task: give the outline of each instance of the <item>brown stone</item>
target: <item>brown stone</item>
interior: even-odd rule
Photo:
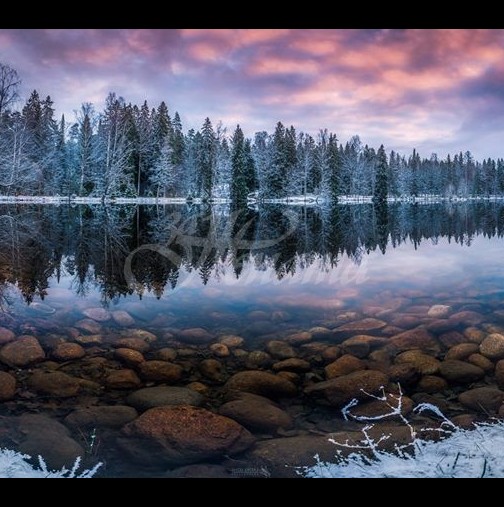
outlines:
[[[300,333],[295,333],[287,336],[285,339],[286,342],[290,344],[297,345],[309,342],[312,340],[313,336],[311,332],[298,332]]]
[[[351,354],[357,357],[362,358],[366,357],[372,349],[387,344],[389,340],[388,338],[378,337],[367,335],[357,335],[342,341],[341,347],[344,353]]]
[[[98,307],[94,308],[89,308],[82,311],[83,314],[87,317],[96,321],[100,322],[104,322],[110,320],[111,316],[110,312],[103,308]]]
[[[499,387],[504,389],[504,360],[499,360],[495,365],[495,379]]]
[[[417,387],[418,391],[431,394],[443,391],[448,388],[448,384],[446,380],[438,376],[432,375],[424,375],[419,381]]]
[[[475,429],[475,424],[477,421],[477,416],[474,414],[461,414],[455,416],[451,418],[451,422],[461,429]]]
[[[181,341],[192,344],[205,344],[210,342],[214,340],[214,336],[206,330],[202,328],[189,328],[179,331],[177,334],[177,338]]]
[[[341,347],[338,345],[334,346],[331,346],[327,347],[323,350],[321,355],[323,360],[327,362],[332,362],[339,358],[342,354]]]
[[[296,356],[296,352],[294,351],[293,347],[284,341],[280,340],[270,340],[266,345],[266,349],[269,354],[273,357],[281,360],[291,358]]]
[[[178,354],[176,350],[172,348],[168,347],[165,347],[160,349],[155,352],[155,358],[159,360],[166,361],[172,361],[176,359]]]
[[[462,344],[455,345],[448,350],[445,356],[445,359],[456,359],[461,360],[466,359],[473,354],[477,353],[480,349],[476,343],[460,343]]]
[[[230,351],[228,347],[225,344],[221,343],[212,343],[209,348],[213,354],[217,356],[218,357],[227,357],[230,355]]]
[[[381,334],[384,336],[389,337],[394,336],[401,333],[405,331],[405,330],[406,329],[395,326],[389,325],[381,329]]]
[[[385,348],[378,349],[371,352],[368,357],[368,363],[371,361],[377,363],[385,365],[385,364],[390,366],[392,360],[395,356],[395,352],[392,348],[384,347]]]
[[[441,376],[450,382],[466,384],[474,382],[483,378],[485,374],[484,370],[472,364],[458,360],[446,360],[441,363],[439,371]]]
[[[45,359],[45,354],[37,339],[33,336],[24,335],[17,338],[16,341],[10,342],[3,346],[0,351],[0,361],[1,361],[9,366],[22,367],[39,362]]]
[[[333,333],[338,336],[342,335],[346,335],[358,333],[363,333],[380,330],[388,324],[380,319],[370,318],[365,318],[360,320],[344,324],[333,329]]]
[[[474,326],[479,324],[485,320],[483,315],[474,311],[466,310],[467,311],[462,311],[454,314],[450,316],[449,320],[452,324],[454,326],[462,324],[468,326]]]
[[[504,400],[504,392],[499,389],[488,387],[479,387],[463,392],[457,397],[461,404],[470,409],[488,414],[489,413],[496,413]]]
[[[357,417],[368,418],[373,418],[387,416],[396,409],[399,409],[399,399],[398,395],[390,393],[386,393],[386,401],[378,400],[374,400],[358,404],[358,405],[350,409],[350,414]],[[402,395],[401,400],[401,408],[400,413],[404,416],[409,415],[413,409],[413,402],[409,397]],[[394,417],[387,417],[387,419],[394,419]],[[397,414],[396,418],[400,416]]]
[[[253,444],[254,439],[248,431],[235,421],[227,417],[216,414],[205,409],[187,406],[176,406],[174,407],[157,407],[148,410],[135,420],[124,427],[123,432],[126,438],[118,439],[118,443],[130,456],[133,461],[143,463],[150,466],[154,465],[173,466],[200,462],[227,455],[231,456],[244,451]]]
[[[134,325],[135,325],[135,320],[128,312],[121,310],[116,310],[118,311],[113,311],[111,314],[114,321],[117,325],[124,327],[130,327]]]
[[[86,346],[94,346],[99,345],[103,343],[103,339],[102,335],[98,334],[94,334],[90,335],[78,335],[74,338],[77,343],[85,347]]]
[[[474,343],[479,344],[484,340],[487,335],[485,332],[477,328],[473,327],[469,327],[465,329],[463,333],[469,342],[473,342]]]
[[[73,428],[79,429],[110,428],[121,428],[126,424],[134,420],[139,415],[133,407],[120,405],[114,405],[112,406],[97,406],[85,408],[78,408],[69,414],[64,420],[65,424]]]
[[[363,399],[369,396],[365,393],[375,393],[388,384],[388,377],[382,372],[374,370],[358,371],[309,386],[304,390],[307,395],[316,399],[321,399],[333,406],[341,406],[349,402],[354,398],[359,399]]]
[[[107,376],[105,380],[107,387],[114,389],[127,389],[136,388],[141,385],[141,381],[138,376],[133,370],[129,369],[122,369],[120,370],[111,371]]]
[[[226,370],[223,364],[219,361],[215,359],[203,359],[199,364],[199,369],[203,376],[208,379],[214,382],[222,383],[226,380],[227,376]]]
[[[390,320],[390,324],[395,327],[403,329],[411,329],[415,328],[424,323],[425,319],[416,315],[400,314],[395,316]]]
[[[49,417],[37,414],[24,414],[18,418],[17,428],[21,434],[21,441],[15,450],[25,453],[33,457],[42,456],[48,468],[54,470],[64,467],[70,470],[78,457],[84,457],[85,453],[84,449],[73,439],[69,435],[69,431],[64,425]]]
[[[350,354],[358,358],[365,358],[369,353],[371,348],[369,342],[365,340],[359,339],[364,335],[358,335],[358,336],[350,338],[344,341],[341,345],[341,349],[344,354]]]
[[[137,390],[127,397],[127,403],[138,410],[143,411],[160,406],[184,405],[199,406],[203,403],[204,398],[202,394],[193,389],[186,387],[164,386],[156,386]]]
[[[6,372],[0,371],[0,402],[6,401],[11,399],[14,397],[16,389],[16,378]]]
[[[441,334],[437,339],[442,343],[444,347],[449,348],[453,347],[453,346],[465,343],[467,339],[463,334],[457,331],[452,330]]]
[[[332,331],[326,327],[320,326],[316,326],[309,329],[308,332],[311,336],[311,339],[318,340],[329,340],[333,335]]]
[[[402,364],[396,364],[389,367],[388,371],[388,375],[391,382],[395,382],[401,384],[399,385],[408,386],[413,384],[419,379],[419,373],[412,363],[404,363]]]
[[[131,329],[122,331],[121,333],[124,337],[128,337],[135,338],[143,340],[149,344],[153,343],[153,342],[157,341],[157,337],[154,333],[147,331],[144,329],[134,328],[136,329]]]
[[[399,334],[389,339],[389,343],[386,347],[394,347],[399,351],[403,351],[415,349],[419,349],[426,353],[435,354],[439,353],[440,347],[432,334],[424,328],[414,328],[416,329],[409,330]]]
[[[245,341],[243,337],[235,335],[223,335],[218,338],[219,343],[221,343],[225,345],[229,348],[233,348],[240,347],[244,344]]]
[[[287,380],[291,382],[296,385],[299,384],[301,379],[300,374],[297,373],[292,371],[291,371],[282,370],[277,372],[278,376]]]
[[[245,350],[240,348],[236,348],[232,349],[232,355],[236,358],[240,360],[245,360],[247,357],[249,353]]]
[[[487,336],[481,343],[479,346],[479,350],[482,355],[491,359],[495,360],[504,358],[504,335],[496,333],[492,333]]]
[[[145,361],[145,359],[141,352],[128,348],[119,348],[115,350],[114,355],[117,359],[127,366],[132,367],[136,367],[141,363]]]
[[[238,390],[260,395],[270,398],[291,397],[297,394],[296,386],[291,382],[277,375],[261,371],[243,371],[235,374],[228,380],[225,386],[228,390]]]
[[[425,324],[425,328],[429,331],[437,334],[449,331],[453,329],[454,325],[449,319],[435,319]]]
[[[0,327],[0,345],[2,345],[12,341],[15,339],[15,333],[10,330],[4,327]]]
[[[174,383],[180,380],[184,369],[179,365],[164,361],[152,360],[150,361],[146,361],[138,365],[138,370],[141,377],[147,380],[160,381],[170,383]]]
[[[358,358],[349,354],[345,354],[331,363],[325,367],[326,378],[330,379],[346,375],[353,372],[363,370],[367,368],[365,362]]]
[[[84,348],[80,345],[76,343],[64,342],[56,346],[50,355],[55,359],[61,361],[67,361],[79,359],[85,356],[85,352]]]
[[[302,359],[296,358],[289,358],[291,359],[286,359],[273,364],[271,368],[275,371],[290,371],[300,373],[310,371],[311,367],[310,363]]]
[[[429,355],[424,353],[420,350],[408,350],[398,355],[395,359],[395,364],[409,363],[413,365],[417,369],[420,374],[425,375],[434,374],[438,372],[440,365],[440,361],[433,357]]]
[[[300,478],[297,472],[300,466],[314,466],[318,463],[315,457],[316,453],[321,461],[330,462],[334,462],[335,456],[335,452],[338,448],[329,440],[332,435],[303,435],[291,437],[274,438],[258,441],[254,446],[247,454],[248,461],[252,463],[259,463],[275,478]],[[354,435],[359,436],[358,431]]]
[[[37,392],[55,397],[70,397],[75,396],[79,393],[80,389],[79,379],[58,371],[48,372],[37,370],[30,376],[28,382],[31,388]]]
[[[249,353],[246,359],[245,366],[250,369],[254,369],[268,366],[272,363],[272,359],[270,355],[263,351],[256,350]]]
[[[75,323],[75,327],[81,331],[83,331],[88,334],[93,335],[100,334],[102,330],[102,326],[96,321],[91,319],[83,319]]]
[[[147,352],[150,348],[150,344],[145,340],[141,338],[133,337],[123,337],[125,338],[120,338],[116,340],[112,343],[113,347],[118,348],[127,348],[135,350],[139,352],[143,353]]]
[[[468,358],[467,356],[466,361],[477,366],[481,368],[486,372],[490,372],[494,370],[494,363],[489,359],[482,355],[478,353],[474,354],[471,354]]]
[[[292,418],[283,410],[266,398],[248,393],[244,393],[240,398],[228,402],[222,405],[219,409],[219,413],[236,421],[248,429],[256,431],[261,431],[275,433],[281,428],[287,429],[291,427],[293,423]]]

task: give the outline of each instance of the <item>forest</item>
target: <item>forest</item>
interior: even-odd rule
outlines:
[[[424,159],[415,149],[408,155],[385,151],[384,145],[376,149],[362,143],[358,135],[345,142],[340,142],[335,133],[323,128],[314,136],[278,122],[272,134],[262,130],[250,138],[246,138],[240,125],[229,131],[222,123],[205,118],[200,129],[184,130],[179,112],[170,112],[164,101],[152,108],[146,100],[138,106],[111,92],[107,95],[104,111],[97,111],[91,102],[82,104],[70,122],[65,117],[55,118],[54,104],[49,95],[43,99],[35,89],[22,105],[19,95],[20,79],[15,69],[0,63],[0,195],[69,196],[111,198],[116,197],[168,197],[199,198],[205,201],[224,198],[239,204],[252,197],[258,200],[281,199],[290,196],[316,196],[330,203],[347,196],[371,196],[376,202],[391,198],[407,199],[424,195],[446,197],[487,197],[504,195],[504,158],[476,161],[468,150],[440,160],[435,153]]]

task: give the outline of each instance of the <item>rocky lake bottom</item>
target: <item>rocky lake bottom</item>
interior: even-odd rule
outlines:
[[[344,309],[358,293],[349,289],[332,302],[332,319],[315,321],[309,329],[292,326],[289,311],[249,311],[243,335],[229,333],[233,314],[214,314],[214,326],[180,328],[162,323],[170,318],[159,314],[149,326],[142,326],[128,310],[110,311],[100,307],[83,308],[79,319],[66,327],[57,323],[74,316],[76,310],[29,318],[20,325],[5,317],[0,328],[0,445],[32,455],[41,454],[51,468],[69,467],[78,455],[88,463],[103,462],[100,476],[140,476],[159,477],[192,476],[230,477],[243,475],[296,476],[296,467],[312,464],[315,453],[330,462],[335,456],[335,445],[328,440],[359,442],[364,423],[344,420],[340,409],[356,397],[361,401],[352,414],[373,417],[386,412],[387,406],[363,393],[379,394],[382,386],[390,396],[402,391],[402,411],[417,428],[436,426],[439,417],[412,414],[413,405],[426,402],[436,406],[457,425],[466,428],[475,422],[504,416],[504,309],[501,290],[486,295],[484,306],[473,290],[432,305],[432,297],[415,290],[387,300],[383,294],[359,308]],[[375,423],[374,432],[392,435],[384,445],[406,442],[410,434],[398,418]],[[49,311],[41,303],[34,311]]]

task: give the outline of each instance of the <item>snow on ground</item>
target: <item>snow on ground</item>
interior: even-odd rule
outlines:
[[[359,416],[352,413],[352,408],[359,404],[356,398],[352,400],[341,410],[345,420],[351,419],[368,424],[361,429],[363,437],[360,443],[350,444],[330,439],[335,445],[335,463],[322,462],[316,455],[317,465],[309,467],[300,467],[300,474],[310,478],[480,478],[493,478],[504,477],[504,421],[474,424],[474,429],[469,430],[460,428],[443,415],[437,406],[427,403],[421,403],[414,408],[413,413],[433,412],[442,424],[436,428],[424,428],[424,430],[435,431],[443,438],[436,440],[423,440],[403,413],[403,394],[398,383],[398,394],[386,394],[383,386],[379,395],[360,390],[370,398],[381,402],[388,412],[377,416]],[[412,444],[395,445],[394,453],[380,449],[379,444],[390,437],[383,433],[378,439],[370,437],[370,432],[376,421],[397,417],[409,429]],[[366,450],[367,454],[363,454],[361,450]],[[341,449],[346,449],[346,456]]]
[[[116,197],[103,199],[99,197],[55,196],[19,196],[0,195],[0,203],[26,203],[49,204],[153,204],[161,205],[166,204],[184,204],[188,203],[201,204],[204,200],[200,198],[187,199],[183,197],[158,198],[152,197]],[[388,197],[387,202],[429,203],[448,202],[458,202],[488,200],[503,200],[504,196],[491,196],[447,197],[432,195],[423,195],[416,197]],[[327,199],[319,195],[307,194],[308,195],[292,196],[275,199],[263,199],[249,198],[247,202],[251,204],[264,203],[274,203],[286,205],[319,205],[329,203]],[[372,203],[372,196],[350,195],[338,196],[338,204],[351,204]],[[232,201],[226,198],[214,197],[206,201],[210,204],[228,204]]]
[[[320,462],[316,465],[305,469],[303,475],[310,478],[481,478],[504,478],[504,421],[491,424],[480,424],[471,430],[456,429],[451,436],[439,441],[415,440],[413,455],[398,455],[383,451],[373,451],[373,459],[366,459],[362,454],[354,453],[347,457],[342,457],[338,449],[339,459],[337,463]]]
[[[38,457],[39,467],[32,466],[27,460],[31,457],[8,449],[0,449],[0,478],[90,478],[94,476],[102,464],[100,462],[91,469],[79,471],[81,459],[77,458],[72,468],[70,469],[63,468],[57,471],[49,470],[42,457]]]

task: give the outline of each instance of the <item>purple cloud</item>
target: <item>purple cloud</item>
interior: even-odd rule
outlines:
[[[113,90],[128,101],[140,103],[147,99],[152,108],[165,99],[171,112],[180,111],[185,128],[200,128],[206,115],[215,123],[221,120],[231,131],[238,122],[250,137],[257,130],[272,131],[277,120],[315,135],[320,128],[330,128],[344,143],[351,135],[360,134],[363,141],[376,146],[382,143],[388,148],[408,153],[415,147],[427,157],[434,150],[440,155],[470,149],[477,158],[502,156],[500,143],[496,141],[503,133],[504,97],[501,84],[504,80],[504,30],[341,30],[316,29],[134,30],[59,30],[0,30],[0,60],[16,67],[23,80],[23,92],[26,97],[34,87],[43,95],[51,94],[58,113],[64,112],[70,121],[82,102],[91,101],[100,109],[108,92]]]

